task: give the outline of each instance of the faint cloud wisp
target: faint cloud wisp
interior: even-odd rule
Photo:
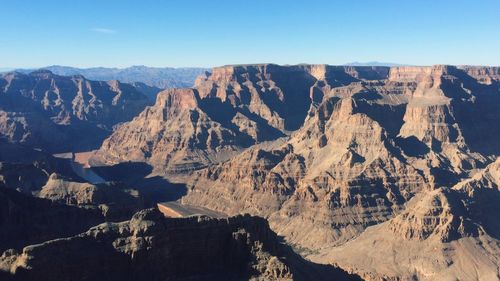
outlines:
[[[98,33],[107,34],[112,34],[117,33],[117,31],[112,29],[106,28],[93,28],[90,30]]]

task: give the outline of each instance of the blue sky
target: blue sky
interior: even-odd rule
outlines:
[[[146,65],[151,66],[201,66],[208,67],[229,64],[272,62],[282,64],[311,63],[341,64],[356,61],[380,61],[419,65],[446,64],[500,65],[500,0],[379,0],[337,1],[305,0],[301,1],[283,0],[211,0],[142,1],[116,0],[57,0],[0,0],[0,67],[37,67],[56,64],[82,67]]]

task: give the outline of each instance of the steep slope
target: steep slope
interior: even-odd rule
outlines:
[[[40,243],[47,240],[74,235],[78,234],[92,226],[103,222],[104,218],[99,210],[92,210],[58,204],[45,199],[35,198],[18,192],[12,189],[4,187],[0,185],[0,252],[10,248],[19,249],[25,246],[32,244]]]
[[[182,201],[231,214],[248,212],[269,218],[272,228],[298,246],[315,249],[329,243],[339,244],[359,234],[366,227],[390,219],[416,194],[445,185],[452,185],[490,162],[492,158],[500,153],[497,140],[500,136],[498,132],[499,109],[500,96],[496,81],[485,85],[457,67],[447,66],[427,67],[395,67],[386,72],[386,80],[374,75],[372,80],[353,80],[345,85],[323,87],[324,94],[319,103],[313,103],[303,126],[293,134],[286,143],[280,142],[264,146],[256,146],[227,161],[194,173],[189,182],[190,192]],[[476,130],[490,123],[488,131],[482,132]],[[337,74],[328,79],[332,85],[334,79],[343,76]]]
[[[499,137],[497,129],[498,125],[490,123],[494,120],[498,120],[498,88],[493,85],[485,85],[481,84],[461,70],[450,66],[436,66],[431,68],[418,68],[414,69],[398,68],[391,71],[389,80],[397,82],[410,80],[418,82],[408,103],[399,135],[402,147],[406,148],[408,155],[417,154],[408,143],[412,141],[416,143],[425,144],[428,148],[424,156],[425,161],[416,162],[415,165],[424,170],[428,168],[435,180],[443,184],[449,184],[456,179],[456,174],[464,176],[469,171],[485,165],[488,161],[486,157],[500,153],[500,147],[494,140]]]
[[[388,68],[362,67],[357,68],[344,66],[310,65],[282,66],[270,64],[258,65],[227,66],[215,68],[209,76],[200,76],[195,83],[195,88],[199,90],[201,97],[219,101],[237,108],[242,111],[251,113],[264,120],[271,126],[283,132],[296,130],[301,126],[312,102],[320,100],[322,95],[331,87],[348,84],[355,81],[375,79],[385,77]]]
[[[81,180],[70,167],[69,162],[63,159],[56,158],[45,152],[33,149],[29,147],[11,143],[0,138],[0,184],[5,186],[22,192],[26,194],[33,194],[39,191],[45,185],[51,173],[56,173],[77,181]]]
[[[470,178],[465,180],[450,188],[440,188],[417,196],[411,200],[405,211],[386,223],[369,228],[356,239],[337,248],[325,250],[311,258],[316,261],[333,262],[351,271],[356,272],[370,280],[382,280],[401,278],[397,280],[495,280],[499,279],[500,247],[500,222],[497,215],[500,210],[500,158]]]
[[[137,117],[132,121],[121,126],[103,143],[100,150],[89,161],[95,165],[101,163],[118,163],[125,160],[135,162],[148,162],[158,169],[168,172],[180,172],[199,168],[207,165],[215,161],[220,157],[224,159],[233,154],[244,145],[248,145],[249,137],[234,129],[225,127],[220,123],[211,119],[209,115],[199,107],[199,99],[197,91],[190,89],[166,90],[159,94],[155,105],[147,108]]]
[[[131,220],[122,223],[104,224],[92,228],[86,232],[70,238],[53,240],[42,244],[25,247],[19,254],[13,251],[5,252],[0,259],[0,271],[6,279],[38,280],[42,279],[59,280],[96,280],[106,276],[106,280],[196,280],[346,280],[360,280],[355,276],[350,276],[343,271],[330,266],[321,266],[305,261],[285,246],[279,243],[277,236],[270,230],[265,220],[256,217],[242,216],[225,219],[210,219],[206,217],[194,217],[182,219],[166,219],[156,208],[138,212]],[[47,270],[55,267],[59,270]]]
[[[293,135],[286,145],[271,149],[253,148],[226,162],[203,170],[193,176],[192,191],[183,200],[190,204],[198,204],[227,213],[250,212],[268,217],[272,226],[280,235],[284,235],[288,241],[303,247],[314,248],[339,239],[338,243],[350,238],[369,225],[378,223],[390,218],[399,206],[428,185],[422,174],[408,164],[383,127],[370,117],[376,109],[377,105],[367,106],[366,101],[350,94],[356,93],[351,87],[337,88],[338,92],[328,97],[317,107],[311,108],[304,126]],[[379,107],[386,107],[388,113],[401,114],[396,105],[383,104]]]
[[[90,81],[81,76],[66,77],[55,75],[45,69],[28,74],[23,74],[15,72],[1,75],[0,80],[0,136],[12,142],[53,151],[66,151],[74,148],[94,146],[107,136],[114,125],[131,119],[152,102],[147,97],[132,86],[115,81],[104,82]]]
[[[50,176],[36,196],[40,198],[45,198],[58,203],[100,210],[107,221],[118,221],[128,219],[137,211],[146,207],[139,191],[135,189],[124,188],[123,184],[110,182],[99,184],[92,184],[85,182],[78,182],[53,173]]]
[[[268,218],[272,227],[289,242],[310,249],[318,249],[327,244],[341,244],[357,236],[368,226],[384,222],[399,213],[414,195],[443,186],[451,186],[487,165],[500,153],[500,123],[500,94],[497,68],[438,66],[422,67],[367,67],[312,65],[285,66],[271,65],[243,65],[214,68],[212,73],[198,77],[194,89],[170,90],[160,95],[155,106],[147,109],[135,120],[122,126],[106,141],[93,159],[94,164],[113,164],[129,161],[145,161],[154,166],[156,173],[165,174],[172,180],[189,184],[189,192],[182,201],[230,214],[247,212]],[[193,119],[193,112],[200,116]]]
[[[269,65],[228,66],[214,68],[212,72],[198,78],[193,89],[168,90],[158,96],[156,105],[147,109],[135,120],[123,126],[104,143],[97,155],[92,161],[96,164],[135,161],[148,161],[159,171],[166,168],[167,173],[178,169],[175,165],[179,165],[181,170],[191,170],[225,160],[236,152],[253,144],[269,141],[282,137],[301,126],[314,99],[321,99],[324,91],[333,85],[341,85],[362,79],[379,78],[387,74],[388,69],[370,68],[335,67],[322,65],[314,66],[303,65],[286,67]]]

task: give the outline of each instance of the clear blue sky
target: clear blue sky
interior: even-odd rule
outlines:
[[[56,64],[82,67],[146,65],[151,66],[214,66],[228,64],[270,62],[282,64],[311,63],[341,64],[354,61],[380,61],[420,65],[437,64],[459,64],[500,65],[500,0],[360,0],[356,1],[312,0],[295,1],[289,0],[175,0],[170,1],[88,0],[84,1],[74,0],[0,0],[0,67],[37,67]]]

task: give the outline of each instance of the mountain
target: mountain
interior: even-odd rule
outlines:
[[[406,210],[387,222],[369,228],[357,238],[335,249],[326,250],[314,256],[312,260],[326,262],[335,260],[341,267],[358,273],[368,280],[393,279],[399,278],[403,280],[497,280],[500,261],[499,234],[500,227],[498,218],[500,194],[500,157],[495,162],[478,172],[473,177],[466,179],[451,187],[443,187],[419,195],[410,201]]]
[[[407,203],[415,197],[445,186],[452,186],[468,178],[494,161],[500,154],[499,138],[500,102],[500,69],[492,67],[451,66],[441,65],[425,67],[372,67],[309,65],[286,66],[270,65],[244,65],[214,68],[212,73],[200,76],[192,89],[169,90],[161,94],[156,104],[142,112],[139,117],[117,129],[103,144],[92,160],[94,165],[113,164],[124,162],[146,162],[153,166],[155,173],[167,176],[170,180],[187,184],[189,193],[181,199],[183,203],[200,206],[228,214],[249,213],[267,218],[272,229],[305,254],[346,243],[364,232],[367,227],[384,223],[406,210]]]
[[[130,120],[152,102],[149,98],[133,85],[122,83],[116,80],[105,82],[88,80],[82,76],[60,76],[46,70],[41,70],[25,74],[13,72],[0,75],[0,136],[11,142],[21,144],[54,152],[65,152],[76,149],[89,149],[100,143],[111,131],[116,124]]]
[[[1,154],[0,178],[8,189],[50,199],[50,203],[92,212],[109,223],[65,236],[51,236],[41,244],[29,246],[23,242],[24,251],[6,251],[0,259],[0,267],[6,277],[28,279],[45,276],[49,279],[77,279],[84,275],[96,279],[106,269],[113,269],[112,279],[134,278],[145,270],[152,273],[152,279],[280,279],[321,279],[322,274],[338,267],[369,280],[497,280],[500,251],[499,189],[500,123],[500,67],[435,65],[431,66],[354,66],[257,64],[221,66],[200,75],[191,88],[167,89],[159,93],[154,104],[144,105],[124,122],[107,123],[109,110],[92,112],[97,94],[68,118],[70,128],[82,123],[103,127],[108,134],[88,160],[94,171],[109,182],[97,184],[86,183],[62,168],[42,149],[32,159],[27,156],[35,145],[27,141],[3,140],[7,153],[13,146],[26,161],[15,163],[16,153]],[[127,221],[133,212],[169,200],[230,218],[226,219],[189,218],[165,219],[156,210],[143,210]],[[15,110],[21,102],[1,103],[12,114],[31,112],[46,116],[47,107],[40,108],[36,87],[15,92],[26,99],[26,107],[34,110]],[[58,120],[58,115],[36,119],[49,128]],[[197,265],[186,269],[175,261],[191,260]],[[49,111],[66,112],[68,104]],[[106,88],[109,82],[91,82]],[[50,267],[61,268],[60,272],[46,271]],[[90,264],[75,269],[71,264]],[[303,257],[295,255],[286,244]]]
[[[373,61],[365,62],[360,62],[356,61],[354,62],[347,63],[344,65],[353,66],[384,66],[388,67],[401,66],[407,66],[409,65],[396,63],[386,62]]]
[[[116,80],[126,83],[130,83],[141,82],[148,86],[164,89],[165,88],[178,88],[191,87],[194,81],[197,76],[204,73],[208,69],[202,68],[173,68],[165,67],[165,68],[141,66],[133,66],[125,68],[107,68],[103,67],[85,68],[79,68],[55,65],[41,68],[52,72],[57,75],[66,76],[81,75],[91,80],[103,81]],[[19,72],[28,73],[34,71],[34,69],[18,69]]]
[[[278,237],[269,228],[266,221],[261,218],[246,216],[240,216],[223,219],[213,219],[205,217],[195,217],[179,219],[166,219],[157,209],[146,209],[134,215],[130,221],[99,225],[76,236],[48,241],[41,244],[28,246],[20,252],[13,250],[6,251],[0,258],[1,280],[100,280],[105,276],[106,280],[287,280],[360,280],[358,276],[348,274],[332,266],[322,266],[306,261],[279,242]]]
[[[300,127],[314,99],[321,99],[324,89],[317,85],[315,75],[321,75],[321,66],[306,66],[250,65],[248,66],[227,66],[214,69],[212,74],[200,76],[196,81],[194,88],[167,90],[159,94],[156,104],[148,108],[131,122],[125,124],[104,142],[101,148],[92,160],[96,166],[101,163],[118,163],[122,161],[146,161],[162,172],[191,170],[222,161],[255,144],[275,140]],[[346,83],[355,79],[354,76],[380,77],[379,69],[369,67],[360,69],[361,74],[348,67],[330,67],[328,75],[333,76],[332,84]],[[354,71],[349,74],[345,73],[346,69]],[[338,72],[340,77],[335,77]]]
[[[197,172],[189,183],[191,192],[183,199],[186,203],[195,204],[230,213],[245,211],[268,217],[272,227],[290,242],[314,250],[328,243],[341,244],[359,234],[365,227],[385,221],[404,208],[404,204],[416,194],[444,185],[451,184],[489,163],[488,155],[498,155],[500,150],[497,144],[498,128],[492,121],[498,119],[498,84],[485,85],[477,82],[458,68],[441,66],[423,68],[392,68],[385,80],[355,82],[345,86],[333,88],[317,107],[312,107],[302,127],[294,133],[286,143],[271,149],[250,149],[230,160]]]

